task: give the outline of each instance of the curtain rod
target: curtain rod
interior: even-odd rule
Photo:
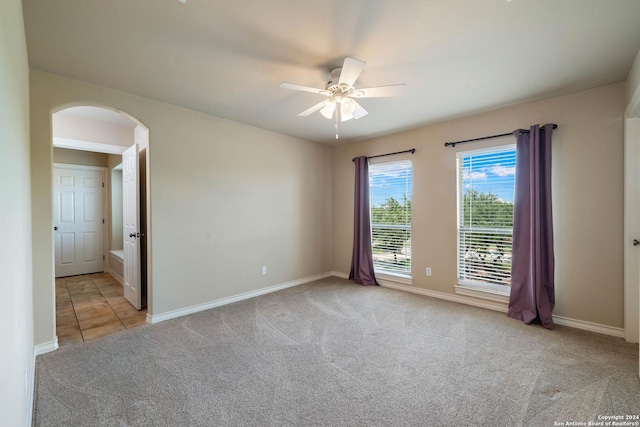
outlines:
[[[507,133],[489,136],[482,137],[471,139],[459,141],[451,142],[445,142],[444,145],[445,147],[450,146],[455,147],[456,144],[460,144],[464,143],[477,141],[507,136],[514,134],[511,132]],[[557,124],[553,124],[553,129],[555,129],[559,126]],[[524,130],[521,132],[529,132],[528,130]]]
[[[416,150],[417,149],[413,148],[412,149],[401,151],[384,154],[372,156],[368,156],[367,159],[375,158],[380,157],[388,156],[397,154],[408,153],[414,154]],[[351,160],[354,161],[355,161],[356,158],[355,158]]]

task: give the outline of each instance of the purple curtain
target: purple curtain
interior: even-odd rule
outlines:
[[[549,329],[553,329],[552,311],[555,303],[554,288],[554,261],[551,186],[551,145],[553,125],[549,124],[542,127],[534,124],[529,131],[521,130],[513,132],[517,140],[512,262],[511,276],[512,281],[508,313],[509,317],[521,320],[527,324],[539,319],[543,326]]]
[[[353,248],[351,270],[350,269],[349,279],[363,285],[378,285],[375,278],[373,263],[371,240],[370,214],[369,195],[369,182],[368,161],[367,157],[358,157],[353,159],[355,166],[355,188],[354,221]]]

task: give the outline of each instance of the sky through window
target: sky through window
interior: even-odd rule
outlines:
[[[494,193],[500,200],[513,203],[514,199],[516,153],[515,148],[504,152],[499,157],[494,153],[464,155],[462,163],[462,171],[463,187],[465,191],[470,190],[474,190],[480,193]]]
[[[385,204],[386,200],[392,197],[402,204],[403,201],[402,196],[406,195],[408,200],[411,200],[412,188],[412,183],[411,179],[404,179],[411,174],[411,164],[404,162],[385,163],[383,167],[378,166],[373,173],[370,173],[370,202],[372,206],[379,206]]]

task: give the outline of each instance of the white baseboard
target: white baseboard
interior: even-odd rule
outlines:
[[[384,287],[422,295],[440,299],[506,313],[508,310],[508,303],[486,300],[477,299],[454,294],[451,294],[414,287],[383,280],[378,280],[379,284]],[[553,315],[553,319],[556,324],[621,338],[624,338],[624,329],[565,317],[556,315]],[[335,277],[348,278],[347,274],[333,271],[332,273]]]
[[[598,324],[590,322],[574,319],[569,318],[561,316],[553,315],[553,321],[557,324],[584,330],[621,338],[625,337],[623,328],[612,327],[607,325]]]
[[[328,272],[276,285],[271,286],[253,291],[251,291],[228,297],[180,309],[153,315],[147,314],[147,323],[156,323],[202,311],[240,301],[258,296],[293,287],[332,276],[334,272]]]
[[[109,269],[109,274],[111,274],[123,287],[124,285],[124,278],[117,273],[114,269],[110,268]]]
[[[56,336],[54,341],[47,342],[42,344],[34,345],[33,352],[33,356],[31,361],[30,374],[30,379],[27,392],[28,397],[27,408],[27,426],[32,426],[35,391],[36,360],[37,356],[56,350],[59,346],[57,336]]]
[[[35,345],[34,350],[34,352],[36,356],[44,354],[55,350],[59,348],[57,335],[54,341],[47,342]]]
[[[332,271],[331,274],[332,276],[345,279],[348,279],[349,275],[346,273],[339,272],[335,271]]]

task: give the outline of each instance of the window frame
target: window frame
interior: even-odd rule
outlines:
[[[406,200],[413,201],[413,161],[409,158],[400,159],[385,161],[381,159],[369,164],[369,199],[371,242],[373,251],[373,228],[380,228],[374,226],[372,210],[373,206],[372,181],[372,168],[375,172],[375,167],[396,163],[404,163],[409,165],[410,169],[410,190]],[[374,260],[374,270],[376,278],[404,284],[412,284],[412,274],[413,264],[412,262],[413,252],[410,244],[409,251],[409,266],[407,270],[403,271],[392,270],[377,266]],[[410,211],[411,219],[408,224],[409,240],[413,239],[413,211],[412,206]]]
[[[456,152],[456,257],[456,283],[453,288],[457,294],[482,298],[500,302],[508,302],[511,288],[510,284],[506,285],[482,282],[460,278],[461,264],[461,215],[464,215],[463,208],[464,193],[462,175],[463,177],[462,164],[464,156],[483,154],[499,153],[516,150],[516,143],[509,144],[498,145],[482,148]],[[499,234],[510,234],[500,230]],[[513,226],[512,226],[510,235],[513,236]],[[483,227],[476,227],[480,229]]]

